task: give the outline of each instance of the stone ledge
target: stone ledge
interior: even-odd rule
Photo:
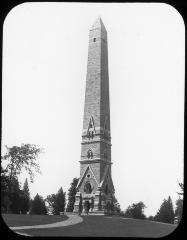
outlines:
[[[109,141],[103,139],[99,139],[95,140],[91,139],[93,140],[82,140],[81,144],[84,145],[85,144],[98,143],[103,142],[109,145],[109,146],[113,146],[112,145]]]
[[[94,212],[90,212],[87,214],[83,212],[83,213],[80,214],[83,216],[97,216],[101,215],[101,216],[105,215],[104,211],[94,211],[96,212],[92,211]]]
[[[106,160],[100,159],[99,157],[99,159],[85,160],[80,160],[79,162],[84,164],[95,163],[104,162],[110,165],[110,164],[114,164],[113,163]]]

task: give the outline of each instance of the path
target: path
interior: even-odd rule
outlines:
[[[54,228],[66,226],[77,224],[83,221],[82,217],[81,217],[77,215],[68,215],[68,219],[64,221],[48,224],[40,225],[26,226],[10,227],[8,227],[12,230],[29,229],[33,229],[50,228]]]

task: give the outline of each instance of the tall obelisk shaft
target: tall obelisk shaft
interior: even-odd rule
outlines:
[[[110,116],[109,93],[108,59],[107,33],[102,21],[99,17],[92,26],[89,33],[88,61],[87,66],[86,87],[85,98],[84,113],[82,137],[81,148],[80,173],[80,178],[77,187],[76,202],[75,200],[74,211],[78,211],[80,204],[84,208],[91,208],[91,211],[99,213],[104,212],[105,207],[108,203],[112,204],[114,193],[114,188],[111,173],[111,148],[110,125]]]
[[[88,59],[87,70],[86,85],[85,102],[84,113],[83,130],[87,129],[87,125],[90,117],[90,115],[94,115],[94,119],[95,127],[104,127],[106,115],[108,120],[108,130],[110,130],[110,119],[109,96],[109,89],[108,66],[108,53],[107,34],[106,30],[100,18],[98,18],[90,30],[89,37]]]

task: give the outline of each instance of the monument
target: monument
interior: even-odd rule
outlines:
[[[108,55],[107,32],[100,16],[94,23],[91,28],[89,34],[88,60],[87,67],[86,88],[85,97],[84,114],[82,135],[80,169],[80,177],[77,186],[77,192],[74,207],[74,212],[79,212],[79,209],[83,209],[83,211],[103,214],[107,211],[112,211],[112,207],[114,198],[114,188],[111,173],[111,146],[110,123],[109,85],[108,66]]]

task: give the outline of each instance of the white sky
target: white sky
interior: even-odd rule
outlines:
[[[38,158],[42,173],[35,178],[35,182],[29,185],[32,198],[37,192],[45,197],[49,194],[56,193],[61,186],[67,191],[73,178],[79,176],[79,163],[81,152],[81,134],[82,130],[87,63],[89,30],[96,18],[100,15],[108,32],[109,76],[110,86],[112,153],[112,175],[117,197],[122,209],[126,209],[128,205],[142,201],[146,204],[145,215],[155,215],[163,200],[170,195],[174,203],[178,197],[176,193],[179,189],[177,182],[183,181],[184,96],[184,65],[185,27],[181,16],[172,6],[160,3],[29,3],[24,3],[13,8],[6,18],[4,24],[3,47],[3,75],[2,144],[10,146],[29,142],[45,149],[45,153]],[[24,173],[19,180],[25,181]]]

